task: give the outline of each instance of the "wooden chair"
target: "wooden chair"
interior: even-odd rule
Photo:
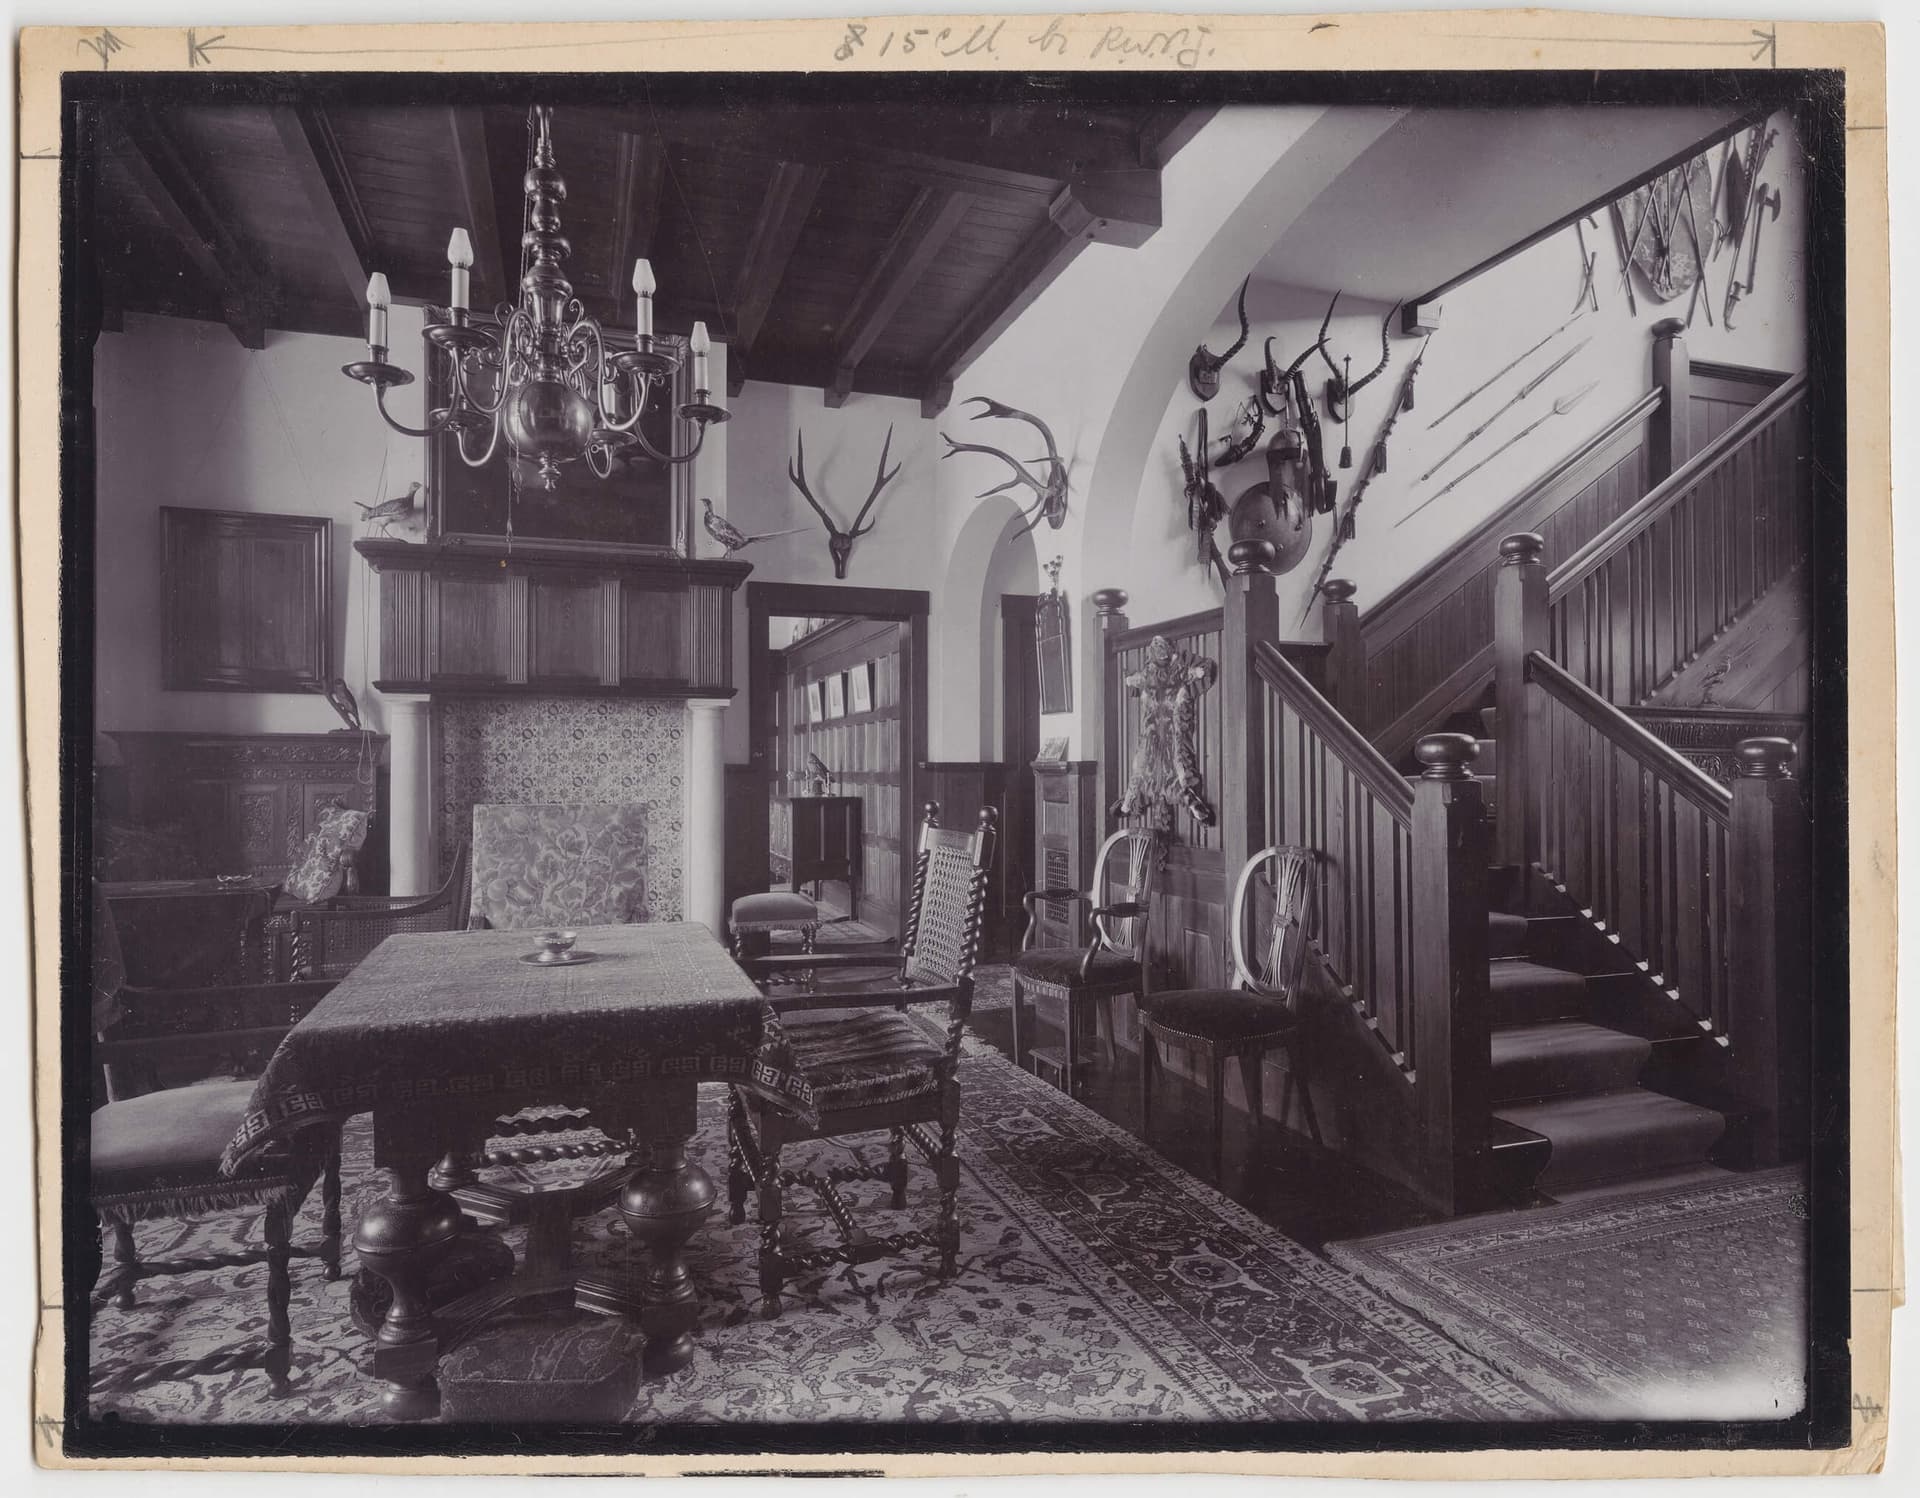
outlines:
[[[988,873],[997,835],[993,808],[983,808],[973,832],[940,829],[936,803],[925,807],[910,910],[897,957],[869,952],[766,957],[747,961],[748,970],[763,980],[798,974],[800,982],[768,987],[770,1040],[797,1092],[776,1099],[748,1085],[733,1088],[729,1122],[729,1196],[732,1221],[744,1223],[748,1191],[756,1191],[761,1238],[759,1268],[766,1316],[779,1315],[783,1287],[795,1274],[835,1263],[856,1265],[918,1247],[937,1247],[942,1280],[956,1273],[958,1252],[956,1131],[961,1107],[957,1071],[986,902]],[[937,1178],[940,1205],[934,1231],[907,1231],[876,1237],[861,1235],[837,1187],[855,1181],[886,1181],[896,1210],[907,1205],[908,1143],[931,1165]],[[782,1167],[781,1150],[793,1143],[886,1130],[891,1138],[887,1163],[874,1166],[837,1166],[825,1175]],[[780,1241],[784,1191],[790,1185],[817,1191],[843,1238],[838,1246],[810,1251],[789,1251]],[[908,1005],[947,1003],[945,1031],[908,1012]],[[884,965],[893,970],[862,981],[846,971]]]
[[[470,848],[462,843],[448,877],[439,889],[424,897],[340,896],[322,906],[290,912],[293,978],[342,980],[388,936],[400,932],[450,931],[462,928],[467,914]]]
[[[1230,909],[1230,935],[1235,978],[1229,988],[1176,990],[1153,995],[1143,1003],[1140,1066],[1142,1136],[1149,1134],[1157,1048],[1163,1044],[1202,1052],[1208,1073],[1212,1100],[1211,1164],[1215,1180],[1220,1176],[1225,1115],[1224,1066],[1229,1059],[1240,1061],[1250,1117],[1257,1128],[1262,1109],[1262,1067],[1268,1051],[1285,1052],[1288,1066],[1280,1107],[1283,1124],[1297,1079],[1304,1117],[1316,1145],[1321,1137],[1302,1060],[1298,994],[1318,901],[1318,855],[1311,849],[1276,844],[1254,855],[1239,875]],[[1272,898],[1267,912],[1256,909],[1250,897],[1263,871]],[[1254,932],[1247,929],[1250,916],[1261,924]]]
[[[1135,827],[1116,831],[1103,842],[1096,859],[1089,893],[1066,889],[1038,889],[1022,896],[1029,917],[1021,951],[1012,968],[1012,1013],[1014,1060],[1025,1068],[1031,1059],[1056,1066],[1070,1095],[1078,1091],[1081,1035],[1087,1015],[1096,1020],[1105,1061],[1114,1063],[1113,999],[1130,993],[1144,999],[1150,984],[1145,955],[1158,858],[1158,835],[1150,829]],[[1084,950],[1067,948],[1033,951],[1040,902],[1080,901],[1089,905],[1090,939]],[[1044,1003],[1060,1014],[1064,1042],[1060,1051],[1031,1046],[1032,1012]],[[1125,846],[1125,883],[1113,900],[1110,885],[1117,877],[1116,852]]]
[[[99,989],[118,964],[111,920],[96,925],[95,1071],[109,1098],[92,1113],[89,1145],[90,1199],[97,1227],[77,1271],[93,1313],[110,1301],[130,1308],[141,1279],[265,1263],[269,1337],[265,1349],[231,1350],[147,1366],[137,1375],[139,1384],[261,1367],[279,1396],[289,1393],[291,1260],[296,1255],[320,1258],[330,1281],[339,1275],[341,1234],[339,1130],[318,1124],[229,1177],[219,1175],[220,1156],[245,1115],[254,1083],[243,1079],[199,1080],[143,1092],[137,1079],[203,1072],[228,1049],[269,1053],[277,1040],[333,986],[326,982],[186,990],[120,988],[108,995]],[[243,1209],[264,1209],[264,1246],[196,1259],[141,1261],[133,1227],[143,1221]],[[317,1178],[322,1182],[322,1239],[304,1248],[291,1243],[292,1223]],[[114,1268],[100,1283],[106,1232],[114,1241]]]

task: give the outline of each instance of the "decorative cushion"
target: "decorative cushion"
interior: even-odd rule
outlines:
[[[298,860],[287,876],[283,889],[297,901],[309,904],[338,895],[354,857],[365,842],[370,825],[370,813],[335,805],[321,810],[315,830],[308,835]]]
[[[97,1195],[157,1189],[176,1182],[209,1181],[216,1179],[221,1155],[245,1115],[255,1084],[250,1080],[209,1082],[161,1091],[110,1104],[92,1114],[91,1122],[91,1169],[93,1188]]]
[[[471,926],[516,929],[633,923],[647,919],[645,871],[647,841],[645,804],[539,804],[475,805],[473,809]]]
[[[1022,954],[1014,963],[1014,971],[1021,979],[1063,987],[1077,987],[1083,983],[1080,972],[1085,948],[1052,948]],[[1131,956],[1102,949],[1095,957],[1086,982],[1103,985],[1138,980],[1140,963]]]
[[[781,1022],[794,1069],[811,1090],[814,1115],[913,1097],[934,1090],[939,1083],[934,1068],[945,1050],[920,1023],[894,1009],[844,1009],[783,1016]]]
[[[442,1417],[450,1421],[512,1423],[530,1421],[615,1423],[630,1413],[640,1390],[644,1333],[624,1318],[577,1314],[568,1320],[528,1315],[503,1317],[485,1326],[439,1362],[438,1375],[443,1397]]]
[[[1172,990],[1148,996],[1142,1003],[1143,1018],[1163,1029],[1200,1039],[1219,1041],[1239,1041],[1263,1035],[1285,1033],[1298,1022],[1283,1000],[1230,989]]]
[[[733,902],[730,911],[730,928],[734,931],[793,927],[818,923],[819,911],[815,902],[804,895],[786,892],[766,892],[741,897]]]

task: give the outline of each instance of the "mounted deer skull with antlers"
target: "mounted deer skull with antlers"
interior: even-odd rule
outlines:
[[[1219,391],[1221,369],[1246,345],[1250,330],[1246,310],[1246,294],[1250,276],[1240,287],[1237,304],[1240,336],[1223,354],[1214,355],[1203,342],[1190,357],[1189,370],[1190,387],[1197,398],[1203,401],[1211,400]]]
[[[1018,419],[1036,427],[1046,445],[1046,457],[1025,462],[1000,449],[988,445],[958,442],[945,434],[940,434],[949,447],[943,458],[959,452],[979,452],[994,455],[1013,467],[1013,476],[976,497],[984,498],[1021,485],[1031,490],[1037,496],[1024,524],[1015,535],[1028,534],[1044,518],[1051,528],[1059,529],[1066,519],[1068,496],[1068,465],[1060,456],[1048,424],[1031,414],[978,395],[964,403],[980,403],[984,409],[972,416],[973,421],[993,417]],[[1032,468],[1044,463],[1044,476],[1034,474]]]
[[[893,428],[890,426],[877,467],[873,485],[851,527],[843,530],[809,490],[804,471],[804,432],[797,433],[798,452],[796,460],[789,465],[788,476],[824,524],[828,532],[828,549],[833,562],[836,579],[844,580],[854,542],[874,527],[867,517],[882,490],[901,471],[898,464],[889,472],[887,465]]]

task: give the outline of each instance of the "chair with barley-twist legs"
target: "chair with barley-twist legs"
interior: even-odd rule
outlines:
[[[1250,1120],[1256,1131],[1262,1110],[1262,1068],[1268,1052],[1282,1052],[1287,1062],[1279,1114],[1285,1124],[1291,1094],[1297,1086],[1305,1122],[1316,1145],[1322,1141],[1304,1063],[1299,995],[1318,902],[1318,853],[1308,848],[1275,844],[1256,853],[1242,870],[1235,887],[1229,920],[1234,979],[1229,988],[1175,990],[1152,995],[1143,1006],[1139,1080],[1143,1136],[1150,1136],[1154,1078],[1162,1044],[1203,1053],[1212,1101],[1211,1166],[1216,1181],[1220,1177],[1225,1116],[1225,1063],[1232,1059],[1240,1063]],[[1272,896],[1264,907],[1252,897],[1263,880]]]
[[[962,1035],[969,1013],[996,832],[994,810],[985,807],[972,831],[940,828],[937,803],[926,804],[910,904],[898,955],[870,952],[769,956],[744,963],[768,993],[768,1041],[785,1084],[779,1091],[742,1084],[732,1090],[729,1124],[729,1197],[732,1222],[745,1222],[748,1194],[756,1192],[760,1239],[759,1270],[765,1315],[780,1314],[783,1288],[798,1275],[838,1263],[854,1266],[917,1248],[936,1249],[941,1280],[957,1273],[959,1242],[956,1137],[960,1108],[958,1065]],[[858,1228],[841,1186],[863,1181],[885,1182],[895,1210],[907,1207],[909,1144],[934,1171],[940,1196],[935,1227],[870,1237]],[[781,1163],[785,1147],[817,1139],[838,1139],[880,1131],[888,1136],[886,1163],[837,1165],[824,1171],[794,1169]],[[837,1245],[811,1250],[786,1246],[781,1232],[784,1191],[799,1186],[816,1192],[839,1234]],[[909,1010],[935,1001],[948,1005],[943,1027]],[[861,979],[852,969],[890,969]]]
[[[1135,826],[1116,831],[1104,841],[1097,855],[1088,893],[1058,887],[1027,892],[1022,899],[1029,916],[1021,954],[1012,967],[1013,1056],[1023,1069],[1034,1062],[1053,1062],[1069,1095],[1077,1093],[1081,1059],[1080,1044],[1087,1017],[1094,1019],[1106,1064],[1115,1062],[1113,1000],[1129,993],[1144,1001],[1148,992],[1147,938],[1161,846],[1153,829]],[[1041,903],[1082,902],[1089,906],[1089,940],[1085,948],[1033,949]],[[1064,1037],[1060,1052],[1032,1045],[1037,1010],[1044,1005],[1059,1015]]]

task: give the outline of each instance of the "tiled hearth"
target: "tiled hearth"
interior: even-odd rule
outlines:
[[[680,920],[683,915],[683,749],[687,712],[680,700],[448,696],[434,701],[438,837],[442,875],[470,825],[472,806],[478,802],[640,802],[648,806],[648,915],[654,921]]]

